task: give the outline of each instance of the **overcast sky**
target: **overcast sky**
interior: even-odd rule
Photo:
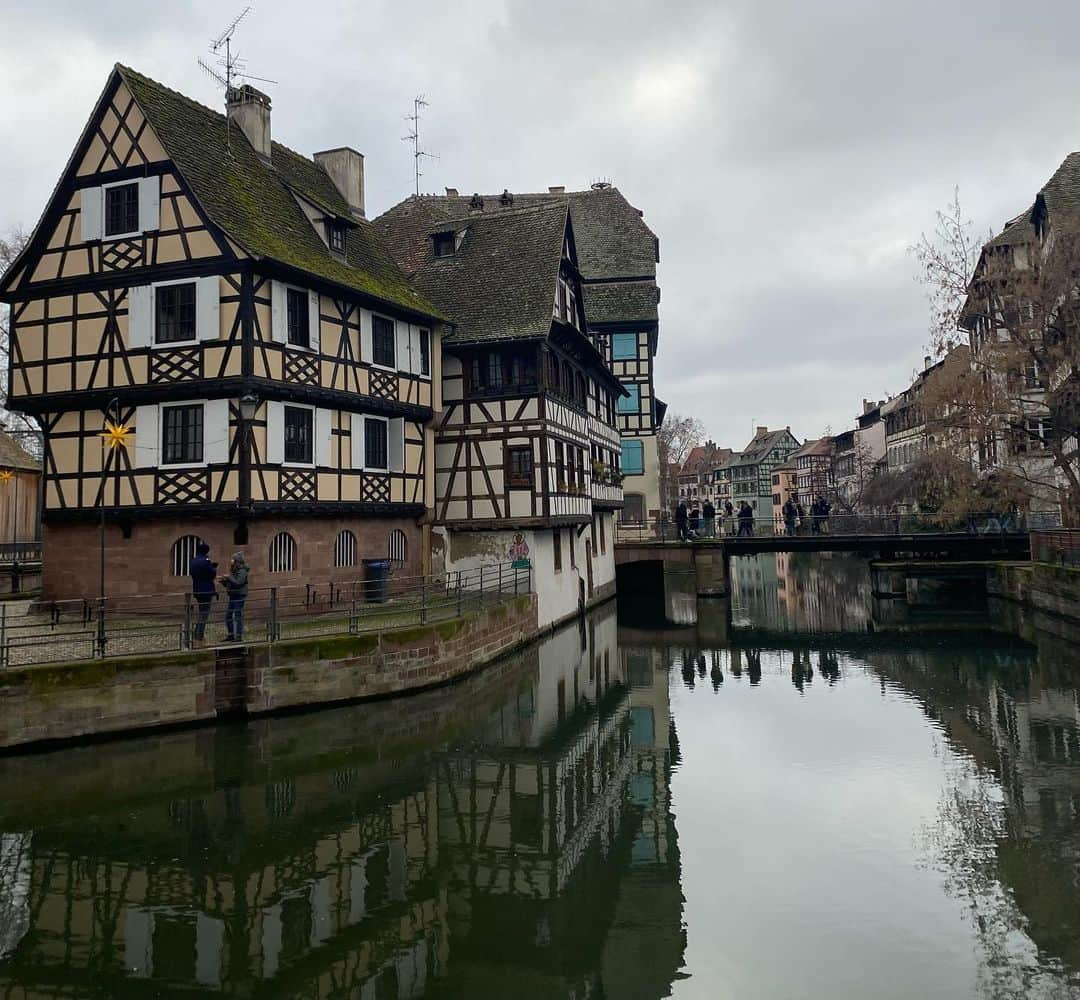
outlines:
[[[1020,212],[1068,152],[1080,147],[1080,5],[1070,2],[823,2],[816,0],[701,2],[484,2],[260,0],[236,36],[251,73],[272,78],[274,137],[305,153],[347,143],[366,153],[368,215],[374,215],[412,192],[412,161],[403,137],[413,94],[425,93],[431,105],[422,124],[424,143],[441,157],[425,165],[422,190],[526,191],[612,179],[660,236],[662,301],[657,391],[676,411],[699,416],[719,444],[741,448],[755,423],[790,427],[801,438],[850,428],[864,398],[903,389],[925,352],[927,311],[908,250],[958,184],[965,209],[982,231]],[[194,61],[244,3],[128,3],[111,0],[26,4],[2,0],[0,11],[0,229],[34,225],[114,61],[121,61],[215,107],[222,98]]]

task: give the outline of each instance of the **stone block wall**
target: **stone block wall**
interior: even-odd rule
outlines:
[[[404,693],[437,685],[464,675],[535,639],[538,634],[536,595],[529,594],[460,618],[428,625],[364,635],[342,635],[248,647],[242,660],[236,648],[13,668],[0,671],[0,748],[212,720],[237,713],[255,714]]]

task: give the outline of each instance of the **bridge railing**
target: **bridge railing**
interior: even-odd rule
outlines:
[[[1061,566],[1080,567],[1080,530],[1058,528],[1050,530],[1033,530],[1031,536],[1031,556],[1033,561],[1048,563]]]
[[[825,536],[857,537],[951,533],[975,535],[1025,535],[1033,526],[1025,514],[1000,515],[984,512],[939,514],[929,513],[895,513],[875,514],[830,512],[827,516],[807,514],[790,522],[780,517],[717,517],[711,525],[699,519],[695,527],[689,522],[682,531],[674,521],[666,518],[654,524],[617,524],[616,543],[675,543],[746,537]],[[1043,524],[1047,515],[1039,515]]]

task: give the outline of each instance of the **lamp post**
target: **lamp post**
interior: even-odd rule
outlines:
[[[6,467],[0,470],[0,480],[5,486],[9,483],[14,482],[14,494],[11,512],[11,589],[13,593],[19,590],[18,581],[19,567],[16,554],[17,534],[18,499],[18,481],[17,470],[13,467]]]
[[[107,452],[116,452],[127,447],[127,439],[131,432],[130,428],[121,422],[119,412],[119,397],[113,397],[106,407],[101,435],[101,457],[102,473],[100,507],[100,528],[99,532],[100,554],[99,603],[97,619],[97,651],[99,657],[104,657],[106,642],[105,619],[106,581],[105,556],[106,526]],[[119,474],[119,455],[116,459],[117,476]],[[110,411],[113,415],[110,421]]]
[[[246,544],[246,516],[251,506],[251,437],[253,425],[261,400],[253,391],[248,390],[239,397],[238,404],[238,411],[240,419],[240,439],[239,443],[240,471],[238,498],[240,510],[240,519],[235,537],[236,544]]]

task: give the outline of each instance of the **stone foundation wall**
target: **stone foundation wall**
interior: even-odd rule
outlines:
[[[110,597],[182,592],[189,588],[189,578],[172,576],[172,547],[184,535],[195,535],[210,544],[211,556],[225,573],[232,552],[243,551],[251,567],[251,587],[262,588],[361,575],[363,559],[387,558],[390,533],[397,528],[406,534],[408,561],[394,572],[402,576],[422,575],[423,531],[412,518],[304,517],[278,517],[249,521],[247,544],[234,542],[235,522],[226,518],[210,519],[174,518],[132,523],[128,538],[117,524],[106,525],[106,591]],[[43,527],[43,562],[42,597],[46,600],[80,599],[100,593],[100,528],[94,523],[46,523]],[[269,573],[270,541],[282,530],[291,533],[296,545],[295,571]],[[351,530],[357,539],[356,565],[348,568],[334,568],[334,546],[340,531]]]
[[[1080,569],[1038,562],[1026,563],[1005,563],[997,565],[988,576],[988,592],[990,596],[1016,601],[1038,612],[1046,613],[1080,621]]]
[[[460,677],[533,640],[538,634],[536,596],[529,594],[475,614],[430,625],[363,635],[343,635],[247,647],[247,656],[238,664],[236,648],[16,668],[0,671],[0,748],[212,720],[237,713],[260,714],[282,709],[336,703],[419,690]]]

